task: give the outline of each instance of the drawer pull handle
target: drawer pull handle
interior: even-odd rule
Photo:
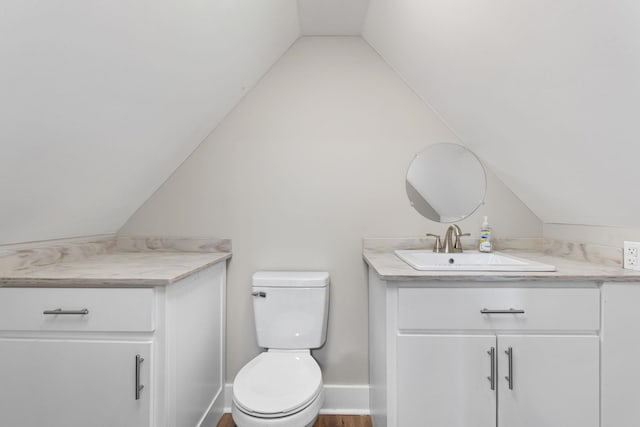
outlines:
[[[64,310],[60,308],[52,310],[44,310],[43,313],[45,315],[85,315],[89,314],[89,310],[85,308],[78,310]]]
[[[141,392],[144,387],[141,383],[141,365],[144,361],[144,358],[138,353],[135,358],[135,401],[140,399]]]
[[[490,358],[490,376],[486,378],[489,380],[490,384],[490,388],[491,390],[495,390],[495,361],[496,363],[495,356],[495,347],[491,347],[487,352],[489,354]]]
[[[482,314],[524,314],[526,310],[522,309],[518,309],[510,308],[505,310],[503,309],[495,309],[497,310],[484,308],[480,310],[481,315]]]
[[[508,357],[508,376],[505,376],[505,380],[508,382],[508,386],[510,390],[513,390],[513,349],[512,347],[508,347],[508,348],[509,349],[505,350],[505,353]]]

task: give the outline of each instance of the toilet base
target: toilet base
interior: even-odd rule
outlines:
[[[232,402],[232,417],[237,427],[312,427],[316,420],[320,410],[324,402],[324,391],[323,389],[312,403],[302,410],[293,414],[284,417],[272,418],[261,418],[250,415],[242,411]]]

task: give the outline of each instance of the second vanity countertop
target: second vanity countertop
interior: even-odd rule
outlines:
[[[501,250],[497,251],[546,264],[553,264],[557,270],[553,272],[507,272],[485,271],[422,271],[416,270],[407,264],[396,255],[392,249],[365,249],[363,251],[363,257],[366,263],[379,275],[382,280],[391,281],[487,281],[599,281],[622,282],[640,282],[640,271],[627,270],[620,267],[592,263],[555,256],[533,251]]]
[[[56,242],[48,245],[21,247],[0,247],[0,287],[153,287],[170,285],[217,263],[224,262],[231,257],[231,242],[224,239],[160,238],[132,238],[124,236],[112,237],[112,236]]]
[[[85,259],[68,262],[63,262],[42,266],[34,266],[26,269],[4,273],[0,273],[0,287],[152,287],[169,285],[210,266],[223,261],[231,257],[231,253],[150,252],[146,253],[118,252],[89,257]]]

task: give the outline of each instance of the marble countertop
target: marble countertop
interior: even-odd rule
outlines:
[[[420,271],[414,269],[396,256],[392,249],[365,249],[363,251],[363,257],[365,261],[383,280],[392,281],[428,281],[432,280],[443,281],[503,281],[507,280],[520,281],[584,281],[640,282],[640,271],[627,270],[620,267],[579,261],[558,256],[548,255],[540,252],[530,251],[504,250],[498,251],[507,254],[512,254],[519,257],[555,266],[557,270],[553,272],[515,272],[449,271]]]
[[[117,252],[89,257],[84,259],[41,266],[34,266],[0,275],[0,287],[151,287],[169,285],[201,270],[231,257],[230,253],[143,252],[138,253],[130,252]]]
[[[152,287],[169,285],[217,263],[223,262],[231,257],[230,241],[221,239],[153,238],[139,238],[106,236],[95,238],[56,242],[47,245],[7,246],[0,248],[0,287]]]

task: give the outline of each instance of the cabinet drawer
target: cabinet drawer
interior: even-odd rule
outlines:
[[[399,288],[398,293],[398,329],[403,330],[432,330],[436,329],[455,330],[563,330],[576,331],[581,330],[594,331],[599,329],[600,319],[600,289],[534,289],[488,288],[477,289],[461,288],[450,289],[432,288]],[[511,309],[524,311],[524,313],[500,313]],[[482,313],[483,308],[493,313]]]
[[[95,289],[73,288],[0,288],[0,330],[9,331],[109,331],[117,332],[154,331],[154,295],[152,289]],[[56,310],[71,312],[70,314],[45,314],[45,311],[50,313]],[[85,309],[87,314],[74,314]]]

